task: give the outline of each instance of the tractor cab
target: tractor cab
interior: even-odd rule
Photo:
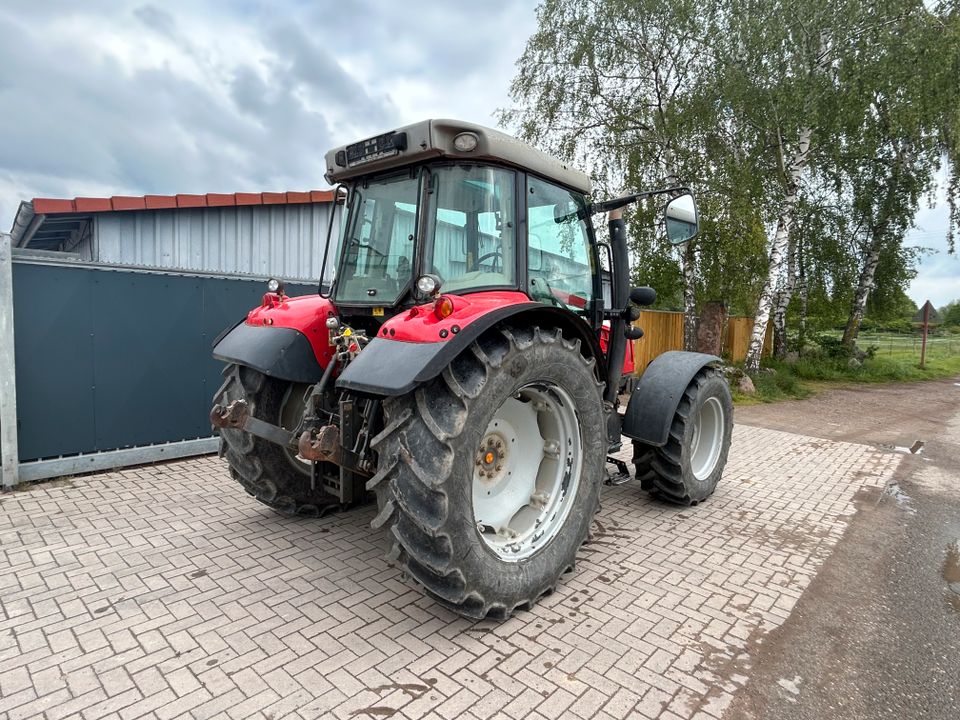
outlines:
[[[328,179],[345,188],[345,214],[331,299],[344,313],[388,318],[402,308],[426,302],[439,292],[461,295],[496,290],[520,291],[533,301],[571,311],[599,327],[602,305],[596,248],[587,210],[590,185],[588,177],[497,131],[465,123],[433,119],[328,152]]]

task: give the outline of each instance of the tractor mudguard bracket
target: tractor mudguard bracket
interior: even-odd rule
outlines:
[[[622,431],[625,436],[652,446],[660,447],[666,444],[673,419],[685,391],[692,379],[705,367],[723,363],[719,357],[707,354],[679,351],[669,351],[659,356],[646,368],[630,398],[623,421]]]

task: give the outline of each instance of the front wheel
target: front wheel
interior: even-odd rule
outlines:
[[[600,385],[589,362],[580,354],[578,344],[564,339],[559,331],[536,328],[504,328],[484,335],[434,380],[407,396],[384,401],[385,429],[371,442],[378,453],[378,472],[366,486],[376,491],[380,510],[373,527],[389,526],[395,539],[392,557],[433,596],[458,613],[473,618],[505,618],[518,608],[527,608],[554,589],[561,575],[572,568],[596,511],[605,455],[605,435]]]
[[[715,490],[725,466],[732,436],[733,418],[732,398],[728,384],[720,372],[708,366],[701,370],[688,385],[673,417],[667,443],[662,447],[653,447],[634,440],[634,464],[641,487],[670,502],[686,505],[695,505],[709,497]]]

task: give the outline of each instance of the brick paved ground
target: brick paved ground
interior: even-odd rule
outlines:
[[[386,540],[368,527],[371,508],[313,521],[280,518],[242,494],[214,457],[93,476],[0,497],[0,717],[206,717],[471,718],[718,717],[750,671],[750,649],[784,620],[842,534],[859,487],[885,483],[898,459],[870,448],[738,425],[725,479],[711,500],[696,508],[678,509],[649,500],[634,484],[605,489],[594,540],[582,550],[577,573],[535,609],[501,624],[467,622],[437,607],[383,560]]]

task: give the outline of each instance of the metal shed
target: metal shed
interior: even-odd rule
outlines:
[[[208,354],[214,338],[259,302],[268,276],[283,276],[291,295],[316,292],[330,215],[336,224],[338,211],[330,191],[56,199],[38,199],[20,204],[11,233],[0,240],[0,301],[0,438],[3,454],[3,484],[152,461],[216,450],[207,415],[210,398],[219,384],[220,367]]]

